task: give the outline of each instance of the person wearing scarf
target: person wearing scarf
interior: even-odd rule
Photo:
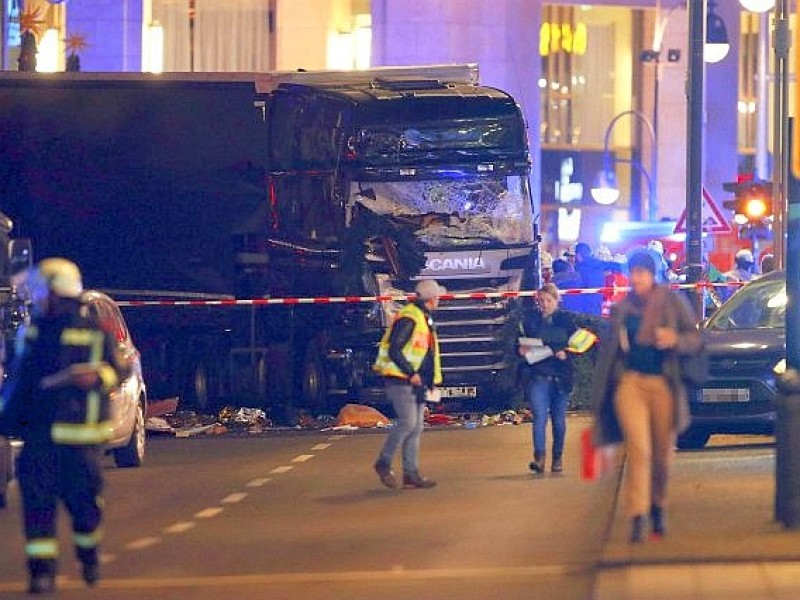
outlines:
[[[681,375],[679,355],[692,355],[701,349],[702,343],[694,315],[685,297],[656,282],[656,263],[645,251],[632,255],[628,262],[632,293],[611,310],[611,336],[601,344],[601,350],[595,370],[592,400],[595,420],[594,445],[601,446],[623,442],[626,454],[624,499],[631,521],[630,542],[636,543],[644,540],[647,514],[651,521],[650,539],[660,539],[665,533],[665,511],[670,466],[677,434],[688,428],[690,419],[687,393]]]

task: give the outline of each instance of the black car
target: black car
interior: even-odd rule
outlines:
[[[776,271],[749,283],[730,298],[701,326],[701,333],[709,356],[710,378],[700,389],[690,390],[691,428],[678,438],[678,447],[683,449],[702,448],[713,433],[750,434],[770,434],[774,432],[776,385],[776,377],[785,370],[785,318],[787,299],[786,293],[785,272]]]

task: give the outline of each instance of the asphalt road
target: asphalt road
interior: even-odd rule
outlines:
[[[59,598],[148,599],[170,598],[391,599],[589,599],[594,573],[612,513],[615,483],[613,478],[593,485],[578,479],[578,433],[588,422],[585,417],[570,417],[566,473],[534,477],[527,472],[530,450],[530,425],[425,431],[422,444],[422,473],[440,482],[436,489],[394,491],[381,487],[371,467],[385,435],[381,433],[268,435],[251,438],[209,437],[187,439],[151,438],[146,467],[120,471],[107,462],[107,533],[103,551],[103,579],[96,590],[85,589],[71,554],[67,518],[61,518],[62,561]],[[13,486],[8,509],[0,513],[0,598],[22,597],[25,576],[19,520],[19,497]]]

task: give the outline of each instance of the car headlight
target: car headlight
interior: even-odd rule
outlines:
[[[786,360],[787,359],[783,358],[772,368],[773,372],[778,375],[783,375],[786,371]]]

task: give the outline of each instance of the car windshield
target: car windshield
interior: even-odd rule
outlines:
[[[717,330],[766,329],[784,328],[787,299],[785,279],[770,279],[768,280],[756,280],[748,284],[717,310],[707,323],[706,328]]]
[[[413,226],[419,239],[428,246],[434,248],[499,244],[529,244],[532,240],[532,213],[527,178],[519,175],[507,176],[462,176],[454,179],[352,182],[349,206],[360,204],[378,214],[389,216],[395,221]]]

